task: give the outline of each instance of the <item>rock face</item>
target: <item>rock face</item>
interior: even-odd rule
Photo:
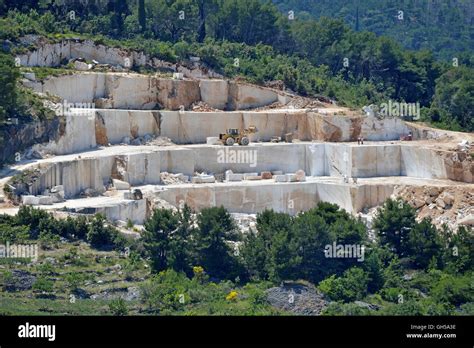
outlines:
[[[94,103],[96,108],[107,108],[144,110],[157,109],[174,110],[189,109],[193,103],[202,101],[214,109],[241,110],[269,105],[278,100],[278,95],[275,91],[262,87],[222,80],[176,80],[136,74],[85,72],[79,74],[51,77],[44,81],[28,84],[38,92],[49,93],[60,97],[70,103]]]
[[[13,270],[11,273],[11,277],[5,282],[4,287],[5,285],[5,290],[10,291],[23,291],[31,289],[33,284],[36,280],[36,277],[30,273],[26,271],[18,270]]]
[[[422,167],[423,163],[431,169],[434,162],[421,162],[419,166],[410,167],[408,172],[403,172],[404,152],[400,150],[401,145],[365,145],[361,147],[354,145],[325,143],[315,144],[293,144],[250,145],[242,149],[238,146],[232,149],[236,159],[240,157],[246,161],[233,161],[227,152],[229,148],[221,146],[203,145],[190,148],[174,148],[138,146],[131,149],[125,146],[117,148],[112,152],[106,149],[97,151],[85,158],[76,158],[72,156],[58,157],[53,160],[48,160],[42,167],[41,174],[28,191],[33,195],[42,194],[45,190],[58,185],[64,185],[65,198],[73,197],[88,188],[103,192],[104,188],[111,178],[128,182],[133,186],[151,184],[160,184],[160,172],[177,173],[191,176],[196,172],[223,173],[230,169],[233,173],[245,174],[280,171],[284,173],[294,173],[301,170],[309,176],[333,176],[342,178],[344,174],[350,177],[405,176],[423,178],[427,175],[431,175],[427,168]],[[341,186],[341,196],[355,195],[356,201],[375,203],[389,196],[394,185],[387,183],[375,187],[358,184],[356,191],[350,193],[349,186]],[[321,183],[319,191],[320,199],[331,199],[331,185],[327,192]],[[288,182],[290,178],[283,174],[274,178],[276,182]],[[448,174],[440,171],[436,179],[448,179]],[[451,200],[448,194],[441,200],[448,205]],[[424,149],[414,147],[412,152],[408,152],[411,158],[414,152]],[[239,151],[246,151],[244,156],[239,156]],[[301,181],[304,173],[299,172]],[[232,179],[240,180],[240,176]],[[438,194],[431,200],[434,202]],[[286,158],[283,163],[280,158]]]
[[[310,285],[290,284],[286,284],[282,286],[271,288],[266,291],[267,301],[273,306],[281,310],[288,311],[298,315],[320,315],[323,309],[327,307],[328,303],[323,294],[318,291],[315,287]]]
[[[80,58],[91,61],[96,61],[101,64],[106,64],[128,68],[135,66],[143,66],[147,65],[160,70],[182,73],[185,77],[194,78],[221,78],[222,76],[207,68],[201,64],[196,64],[192,67],[188,67],[178,64],[173,64],[154,58],[148,56],[142,52],[132,51],[96,44],[90,40],[66,40],[56,43],[50,43],[41,38],[29,43],[35,43],[40,47],[37,49],[18,56],[22,66],[56,67],[60,65],[62,61]]]

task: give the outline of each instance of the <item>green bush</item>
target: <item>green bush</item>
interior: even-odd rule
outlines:
[[[126,303],[124,299],[120,298],[119,299],[115,299],[110,302],[109,305],[109,309],[113,316],[126,316],[128,313],[128,308]]]
[[[319,289],[330,297],[333,301],[339,301],[350,302],[363,299],[367,295],[367,291],[369,280],[368,275],[360,268],[353,267],[345,271],[342,277],[336,277],[335,274],[319,283]]]

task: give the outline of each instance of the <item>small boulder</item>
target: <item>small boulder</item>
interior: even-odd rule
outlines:
[[[447,206],[448,205],[453,205],[455,199],[454,196],[450,193],[445,191],[442,195],[441,198]]]
[[[296,170],[295,176],[296,174],[296,178],[298,182],[302,182],[306,181],[306,175],[304,170],[298,170],[297,172]]]
[[[77,60],[74,62],[74,66],[76,70],[82,71],[86,71],[92,69],[93,65],[92,64],[88,64],[84,62]]]
[[[120,180],[116,179],[112,179],[112,182],[115,189],[120,190],[129,190],[130,188],[130,184],[127,182]]]
[[[463,225],[470,226],[474,226],[474,214],[470,214],[464,217],[459,220],[458,219],[458,224]]]
[[[412,202],[413,207],[416,209],[418,209],[425,205],[425,201],[422,199],[418,198],[414,198]]]
[[[446,205],[442,198],[437,198],[435,201],[436,205],[441,208],[443,209],[447,206]]]

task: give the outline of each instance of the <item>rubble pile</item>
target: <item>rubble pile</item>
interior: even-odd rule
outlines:
[[[419,187],[405,186],[396,186],[393,196],[401,198],[417,210],[418,216],[420,220],[426,217],[432,218],[432,223],[439,227],[446,223],[450,229],[457,229],[459,225],[472,226],[474,213],[474,192],[465,189],[462,184],[457,186],[443,187],[423,186]]]
[[[202,101],[198,101],[200,102],[195,102],[191,104],[191,110],[195,112],[213,112],[222,111],[218,109],[212,107],[206,103]]]
[[[189,177],[181,173],[175,174],[166,172],[162,172],[161,174],[160,172],[160,178],[163,184],[166,185],[171,185],[187,183],[189,182]]]
[[[128,137],[123,138],[122,143],[122,144],[129,145],[138,146],[142,145],[163,146],[170,146],[175,145],[168,137],[160,136],[156,137],[152,135],[148,134],[132,139]]]

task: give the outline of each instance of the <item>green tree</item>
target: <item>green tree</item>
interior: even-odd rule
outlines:
[[[193,275],[192,268],[193,264],[192,262],[194,249],[194,245],[192,243],[192,237],[195,232],[194,231],[192,216],[192,212],[188,205],[186,205],[178,212],[178,226],[171,234],[169,242],[169,252],[167,256],[167,264],[173,269],[178,272],[184,272],[189,276]]]
[[[235,242],[239,241],[239,234],[232,218],[228,212],[222,207],[204,208],[199,214],[197,218],[197,223],[198,227],[195,231],[194,237],[196,249],[197,263],[203,267],[212,276],[222,279],[233,279],[241,274],[239,263],[229,243],[231,241]]]
[[[474,234],[466,226],[459,226],[457,233],[448,229],[444,229],[443,238],[446,248],[443,255],[443,263],[448,271],[454,273],[462,273],[466,271],[474,269]]]
[[[138,19],[141,31],[143,32],[146,31],[147,27],[146,24],[146,15],[145,4],[145,0],[138,0]]]
[[[443,247],[439,231],[438,231],[429,218],[425,218],[420,223],[416,223],[414,227],[409,231],[407,245],[408,253],[418,267],[427,268],[433,258],[435,259],[437,267],[443,248]]]
[[[178,228],[179,222],[179,216],[171,210],[165,209],[156,209],[151,216],[145,223],[145,230],[142,237],[145,249],[147,253],[151,258],[152,269],[157,272],[164,270],[169,267],[168,259],[170,247],[171,234]]]
[[[451,69],[446,72],[437,80],[435,92],[433,97],[432,110],[432,121],[440,120],[444,125],[457,130],[461,130],[470,132],[474,132],[474,69],[470,67],[464,67],[460,66]]]
[[[244,242],[241,250],[241,254],[245,265],[251,277],[258,279],[269,279],[271,274],[277,274],[275,262],[276,251],[277,247],[273,245],[275,240],[282,238],[284,243],[276,243],[280,246],[284,248],[287,235],[291,228],[292,222],[292,218],[287,214],[281,213],[277,213],[272,210],[266,210],[257,215],[257,232],[251,231],[244,238]],[[279,263],[286,267],[286,263],[279,259]]]
[[[107,225],[106,220],[104,216],[100,214],[96,214],[88,226],[87,241],[94,247],[99,249],[102,248],[109,248],[113,246],[118,233],[112,226]]]
[[[374,229],[377,230],[381,245],[386,245],[400,256],[406,256],[409,252],[407,244],[409,232],[415,225],[416,212],[410,205],[400,200],[396,200],[388,199],[378,211],[373,224]]]

